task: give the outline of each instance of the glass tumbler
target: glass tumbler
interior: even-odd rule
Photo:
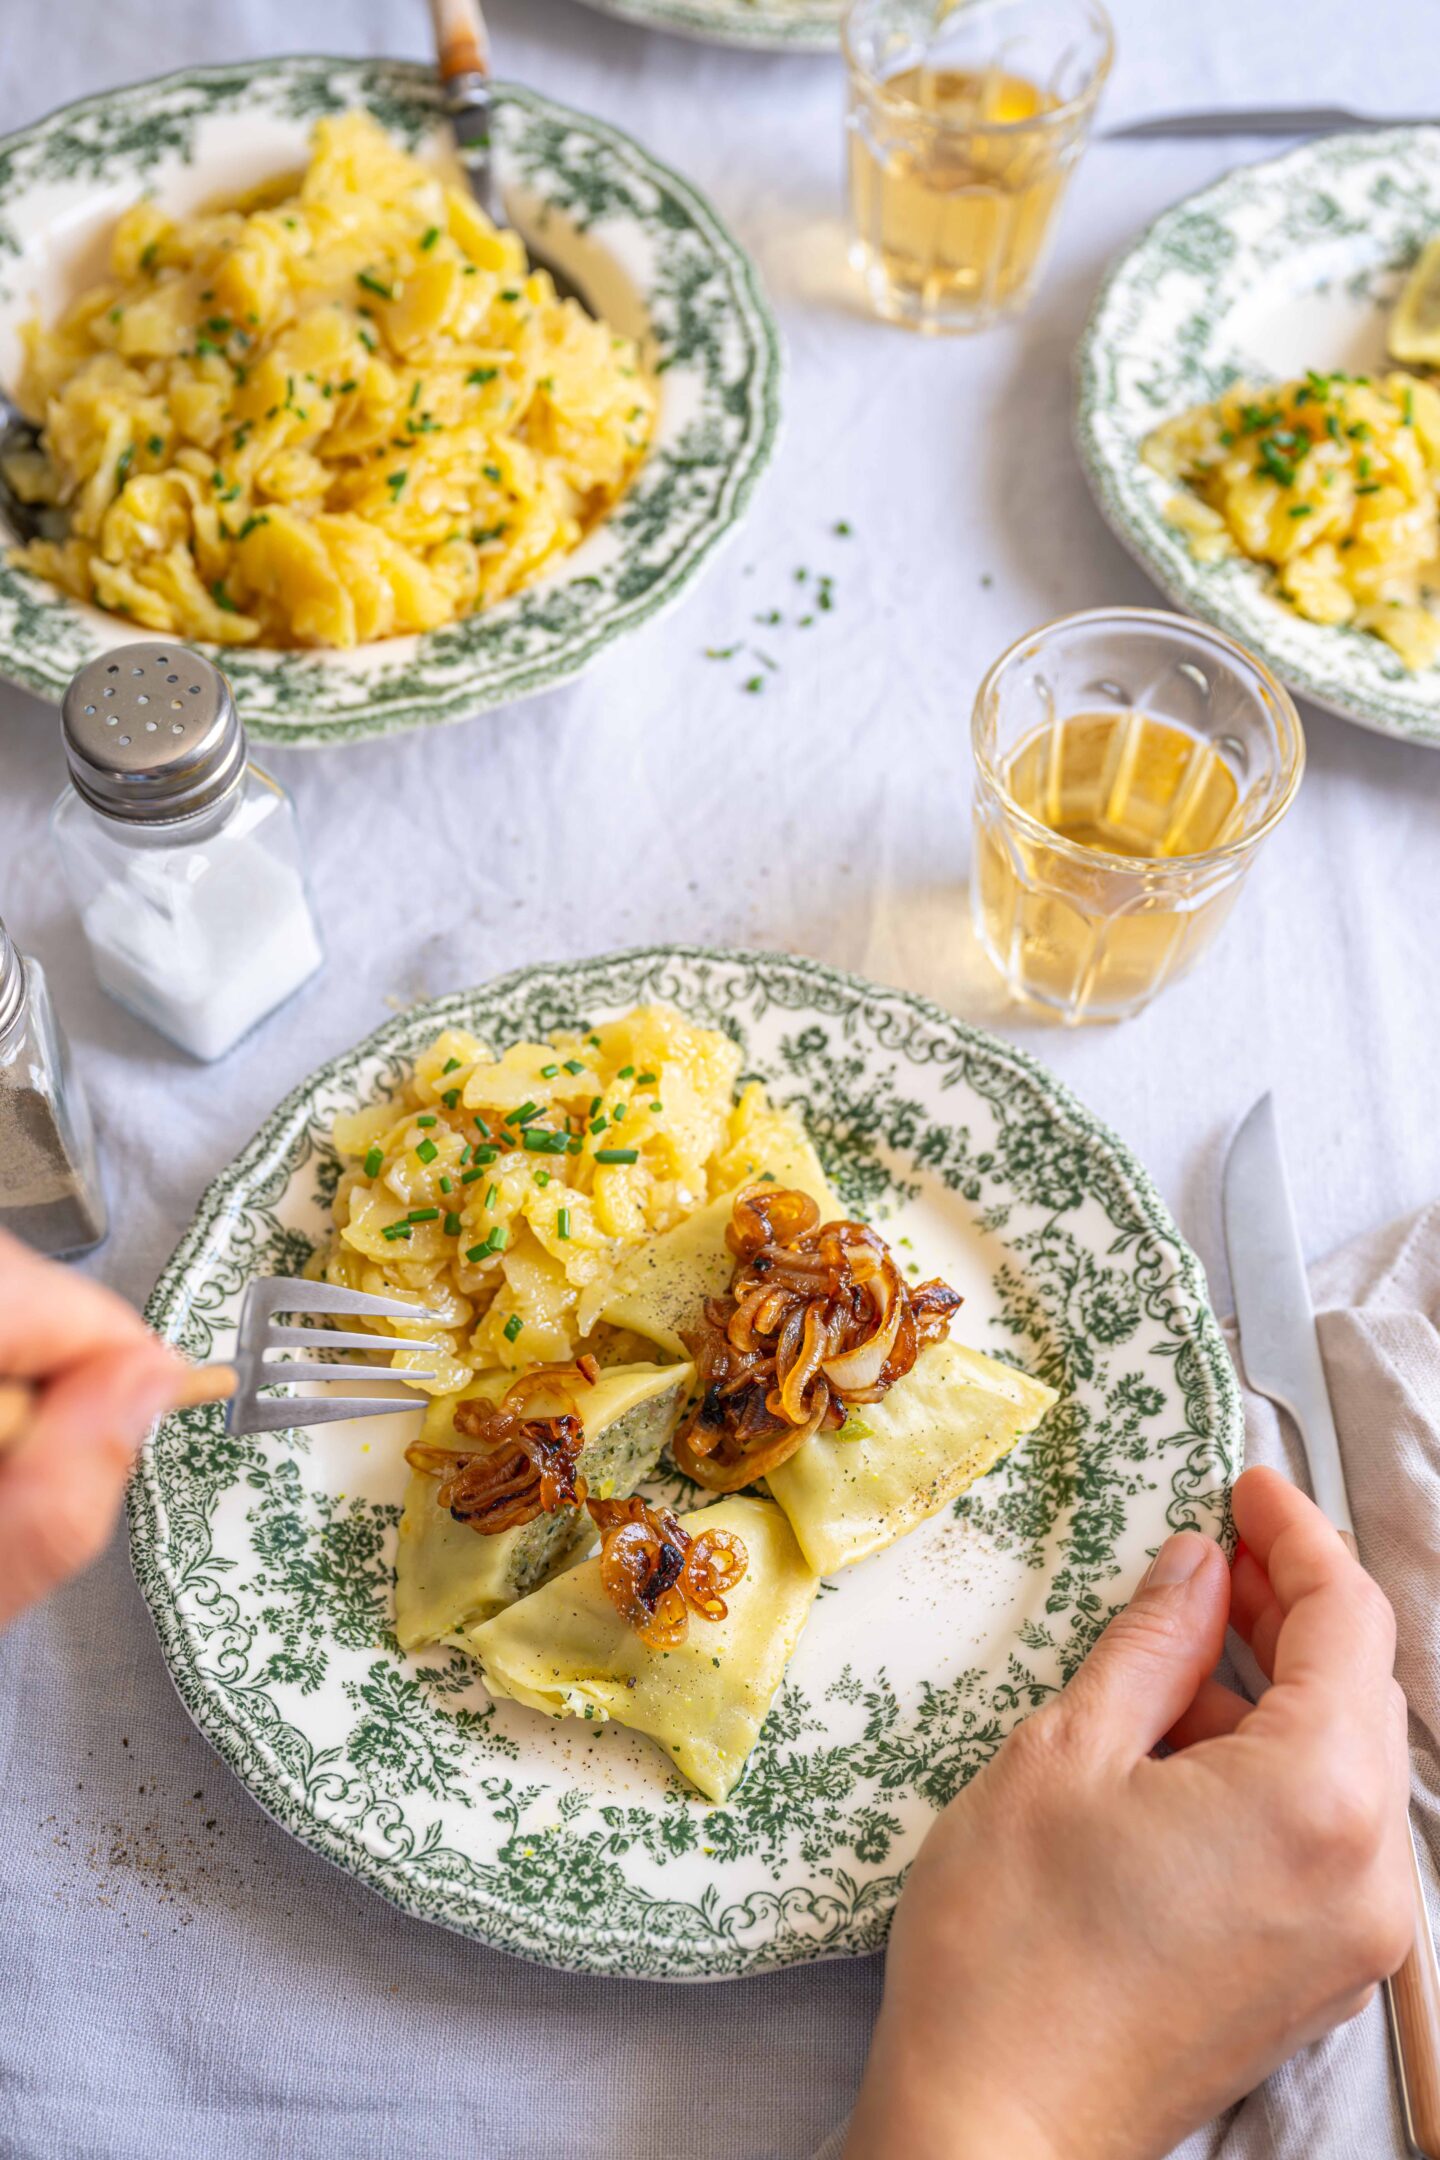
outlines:
[[[1084,148],[1114,50],[1110,22],[1096,0],[853,0],[842,33],[849,78],[847,137],[852,259],[876,311],[887,320],[931,333],[975,330],[1022,309],[1031,296],[1066,183]]]
[[[972,724],[975,782],[971,902],[977,937],[1014,995],[1047,1008],[1068,1023],[1128,1017],[1192,966],[1230,912],[1257,848],[1291,806],[1304,769],[1304,738],[1292,699],[1263,665],[1219,631],[1165,612],[1119,607],[1065,617],[1022,638],[994,664],[979,689]]]

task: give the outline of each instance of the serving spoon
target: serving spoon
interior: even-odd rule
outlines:
[[[490,41],[479,0],[430,0],[439,75],[459,158],[476,203],[498,229],[510,225],[495,176],[492,137],[492,94],[490,78]],[[548,272],[559,298],[575,300],[588,313],[593,313],[583,292],[553,260],[527,240],[526,247],[531,266]]]

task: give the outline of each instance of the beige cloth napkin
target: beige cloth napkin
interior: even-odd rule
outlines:
[[[1311,1271],[1311,1287],[1361,1555],[1392,1601],[1398,1621],[1397,1671],[1410,1705],[1413,1814],[1433,1924],[1440,1934],[1440,1422],[1440,1202],[1409,1220],[1354,1243]],[[1402,2160],[1405,2153],[1383,2008],[1378,1998],[1362,2015],[1294,2058],[1239,2105],[1183,2142],[1170,2160]],[[1273,1464],[1309,1489],[1298,1439],[1272,1406],[1246,1390],[1246,1461]],[[843,2127],[822,2148],[814,2160],[841,2160]]]

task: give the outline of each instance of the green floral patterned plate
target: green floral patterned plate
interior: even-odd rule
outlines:
[[[650,27],[710,42],[751,49],[838,51],[845,0],[589,0],[589,4],[607,13]]]
[[[879,1947],[908,1862],[937,1811],[990,1758],[1012,1725],[1061,1686],[1170,1529],[1220,1526],[1243,1443],[1237,1386],[1194,1259],[1129,1151],[1036,1062],[924,1001],[790,956],[658,949],[530,970],[417,1007],[302,1083],[207,1193],[149,1306],[152,1323],[196,1359],[228,1354],[246,1281],[299,1269],[322,1233],[338,1167],[326,1139],[334,1114],[372,1099],[443,1024],[469,1026],[496,1045],[663,998],[737,1037],[751,1069],[804,1118],[844,1203],[876,1220],[925,1274],[940,1269],[965,1295],[959,1335],[1044,1377],[1062,1400],[1017,1452],[939,1518],[825,1585],[744,1778],[724,1807],[698,1797],[653,1747],[618,1727],[551,1722],[513,1703],[492,1703],[462,1652],[402,1656],[392,1634],[392,1553],[416,1411],[251,1439],[227,1439],[218,1409],[172,1416],[149,1440],[130,1494],[133,1561],[179,1691],[201,1728],[277,1822],[408,1911],[557,1967],[671,1979],[717,1978]]]
[[[1096,301],[1078,352],[1078,444],[1092,486],[1107,521],[1172,601],[1215,624],[1255,652],[1294,690],[1370,729],[1420,743],[1440,744],[1440,668],[1411,675],[1390,648],[1368,632],[1307,623],[1273,597],[1262,569],[1239,559],[1201,566],[1164,514],[1175,488],[1140,462],[1140,445],[1159,420],[1213,397],[1236,379],[1264,380],[1318,370],[1374,371],[1383,367],[1386,318],[1407,269],[1425,240],[1440,230],[1440,129],[1407,128],[1332,137],[1237,171],[1162,215],[1112,268]]]
[[[442,631],[336,653],[225,651],[221,656],[252,735],[295,745],[348,741],[470,716],[566,680],[676,597],[743,513],[777,436],[780,365],[778,334],[750,261],[697,192],[618,130],[512,85],[499,91],[500,169],[510,213],[583,288],[600,314],[639,339],[661,378],[657,439],[622,504],[568,557],[527,591]],[[0,143],[0,383],[18,375],[21,325],[37,311],[48,317],[103,264],[103,237],[118,213],[147,189],[185,208],[304,164],[309,133],[317,116],[358,106],[373,112],[408,147],[441,158],[446,143],[432,70],[408,63],[304,57],[186,71],[77,103]],[[142,633],[8,565],[0,549],[0,675],[55,700],[79,664]]]

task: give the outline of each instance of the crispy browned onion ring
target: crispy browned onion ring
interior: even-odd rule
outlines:
[[[866,1225],[844,1219],[820,1225],[818,1205],[804,1193],[761,1183],[737,1193],[726,1240],[738,1263],[728,1296],[706,1300],[702,1325],[683,1334],[697,1368],[697,1405],[671,1447],[679,1468],[709,1490],[728,1493],[753,1483],[787,1460],[812,1433],[842,1430],[849,1407],[876,1402],[913,1367],[921,1348],[944,1338],[962,1298],[937,1278],[910,1289],[885,1241]]]
[[[744,1576],[749,1559],[744,1541],[725,1527],[690,1537],[669,1509],[634,1496],[625,1500],[587,1500],[588,1510],[601,1534],[601,1582],[615,1607],[650,1649],[671,1650],[686,1639],[691,1610],[708,1621],[720,1622],[729,1611],[723,1595]]]
[[[595,1359],[584,1355],[572,1364],[533,1370],[518,1377],[497,1402],[473,1397],[457,1404],[453,1422],[461,1439],[454,1443],[418,1441],[406,1449],[406,1460],[414,1470],[441,1478],[436,1500],[458,1520],[483,1535],[493,1535],[529,1524],[541,1514],[583,1502],[586,1488],[575,1468],[585,1439],[583,1424],[566,1382],[594,1385],[599,1369]]]

